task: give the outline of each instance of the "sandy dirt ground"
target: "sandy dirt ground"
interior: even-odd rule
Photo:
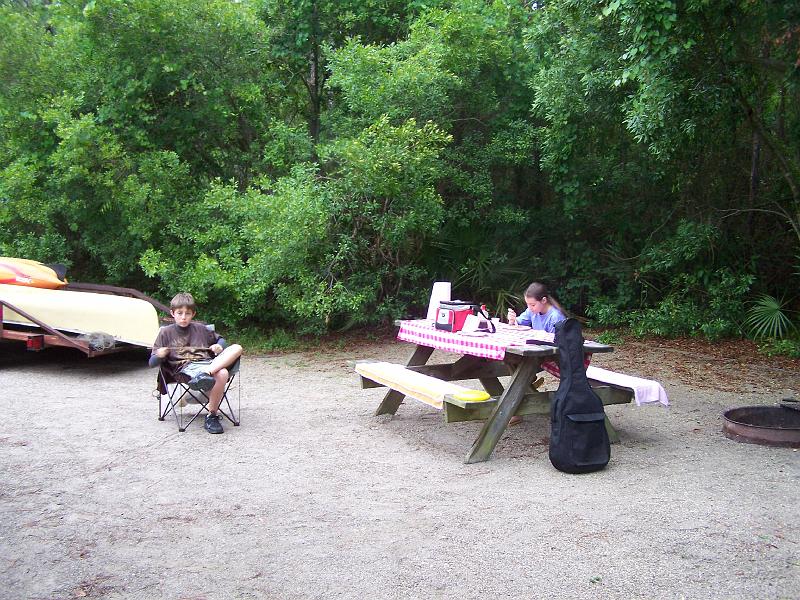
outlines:
[[[411,347],[388,338],[358,345],[344,341],[314,351],[244,358],[241,382],[242,425],[213,437],[198,422],[181,434],[173,421],[157,421],[153,371],[146,367],[146,354],[130,353],[92,359],[65,350],[26,353],[19,343],[0,346],[0,599],[147,598],[191,599],[574,598],[800,599],[800,451],[733,442],[721,434],[723,410],[735,406],[771,404],[800,392],[799,364],[758,359],[740,345],[626,342],[614,354],[595,356],[594,364],[660,380],[670,396],[672,407],[612,406],[607,411],[622,437],[605,472],[576,476],[555,471],[547,457],[549,426],[545,417],[531,417],[506,432],[489,462],[466,466],[462,461],[481,428],[479,423],[445,424],[439,411],[409,399],[393,418],[372,416],[383,392],[361,389],[346,361],[357,358],[406,359]]]

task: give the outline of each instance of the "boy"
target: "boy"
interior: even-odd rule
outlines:
[[[229,375],[228,368],[242,356],[242,347],[236,343],[227,347],[224,339],[201,324],[192,321],[196,313],[195,299],[188,293],[179,293],[170,301],[170,311],[175,323],[161,328],[155,341],[149,362],[151,367],[162,365],[168,375],[174,377],[180,373],[190,378],[188,382],[189,388],[205,391],[209,399],[207,406],[209,413],[205,419],[205,429],[211,434],[222,434],[223,430],[217,413]]]

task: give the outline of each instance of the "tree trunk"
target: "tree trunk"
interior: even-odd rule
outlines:
[[[318,144],[320,132],[320,116],[321,98],[322,76],[320,72],[319,19],[319,15],[317,2],[313,2],[312,15],[312,30],[311,47],[309,59],[309,77],[307,82],[307,86],[310,101],[309,132],[315,146]]]

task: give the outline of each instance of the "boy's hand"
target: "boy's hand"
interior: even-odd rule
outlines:
[[[508,311],[507,315],[507,319],[508,323],[512,325],[516,324],[516,319],[517,315],[516,313],[513,309],[509,308]]]
[[[168,356],[169,352],[169,348],[167,347],[159,347],[155,352],[156,355],[160,358],[165,358]]]
[[[222,346],[219,344],[214,344],[209,347],[209,348],[213,353],[215,356],[220,354],[223,350]]]

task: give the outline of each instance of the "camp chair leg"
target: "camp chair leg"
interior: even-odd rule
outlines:
[[[176,419],[176,422],[179,432],[185,432],[187,427],[194,419],[194,417],[187,422],[185,420],[183,408],[184,408],[182,398],[188,389],[187,387],[182,384],[176,384],[173,388],[172,392],[169,397],[170,397],[171,409]]]
[[[170,412],[175,418],[177,428],[179,432],[184,432],[190,423],[197,417],[196,413],[187,423],[185,420],[181,398],[188,388],[180,384],[173,384],[171,388],[167,386],[167,394],[158,394],[159,408],[159,413],[158,420],[163,421]]]
[[[175,382],[167,383],[161,372],[159,376],[163,385],[161,389],[166,391],[163,395],[159,389],[153,395],[158,397],[158,420],[163,421],[170,412],[174,415],[179,433],[184,431],[200,416],[204,413],[208,414],[208,404],[210,399],[206,392],[198,390],[191,390],[185,383]],[[232,385],[238,374],[238,364],[236,370],[231,375],[224,389],[218,412],[235,426],[240,426],[241,394],[240,383],[232,389]],[[186,393],[190,393],[199,405],[198,410],[190,409],[184,415],[184,407],[186,403],[182,398]],[[236,395],[236,406],[235,411],[231,396],[235,391]]]
[[[159,390],[154,390],[152,395],[158,400],[158,417],[157,417],[159,421],[164,421],[165,417],[162,411],[162,396]]]
[[[210,400],[206,392],[197,390],[200,392],[193,395],[199,405],[198,409],[192,412],[191,416],[184,414],[184,409],[181,405],[180,399],[170,401],[171,407],[167,410],[172,410],[176,417],[176,421],[180,433],[184,431],[199,417],[204,414],[209,414],[208,407]],[[240,399],[238,409],[234,412],[229,396],[231,380],[226,387],[218,411],[219,414],[236,426],[240,425],[239,413],[240,409]],[[173,396],[181,396],[190,389],[182,385],[177,386]],[[176,405],[179,410],[175,410]]]

